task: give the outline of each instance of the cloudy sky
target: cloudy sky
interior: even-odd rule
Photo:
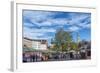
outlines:
[[[50,41],[54,36],[57,29],[62,28],[66,31],[72,31],[73,38],[75,41],[76,36],[76,32],[78,32],[80,36],[80,39],[83,40],[90,40],[91,38],[91,13],[84,13],[80,12],[82,13],[76,12],[62,12],[48,11],[44,11],[28,10],[23,10],[23,36],[26,37],[33,39],[47,39],[50,44]]]

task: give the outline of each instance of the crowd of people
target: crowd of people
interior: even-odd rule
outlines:
[[[66,53],[68,52],[64,53],[57,53],[59,52],[55,53],[50,53],[36,52],[26,52],[24,53],[23,54],[23,62],[34,62],[47,61],[57,61],[70,60],[76,60],[83,59],[87,59],[86,53],[85,52],[81,52],[77,53],[72,52]]]

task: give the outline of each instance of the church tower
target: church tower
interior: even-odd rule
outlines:
[[[78,32],[77,33],[77,43],[81,42],[80,41],[80,36]]]

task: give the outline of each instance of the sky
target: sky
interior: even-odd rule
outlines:
[[[53,39],[57,29],[62,28],[66,31],[70,31],[72,32],[73,40],[76,41],[76,35],[78,31],[80,38],[80,40],[85,40],[90,41],[91,39],[91,13],[77,12],[68,12],[52,11],[47,11],[31,10],[23,10],[23,20],[22,18],[23,24],[23,36],[31,39],[46,39],[50,45],[51,39]]]

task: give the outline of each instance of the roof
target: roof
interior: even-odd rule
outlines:
[[[45,39],[32,39],[25,37],[22,38],[25,39],[32,41],[48,41]]]

